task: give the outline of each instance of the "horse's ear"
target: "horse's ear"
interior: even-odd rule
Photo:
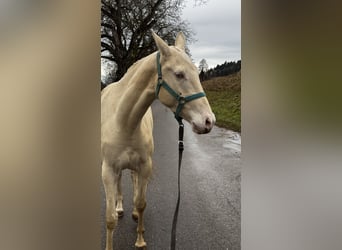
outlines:
[[[185,51],[185,37],[182,31],[180,31],[177,35],[175,43],[175,46],[180,49],[184,51]]]
[[[155,32],[151,31],[155,42],[157,46],[159,51],[160,51],[161,55],[166,57],[170,55],[170,49],[167,43],[158,36]]]

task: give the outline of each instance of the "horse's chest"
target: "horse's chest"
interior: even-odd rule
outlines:
[[[137,170],[140,166],[146,162],[146,157],[145,153],[131,147],[127,147],[118,155],[117,162],[116,164],[122,169],[127,169]]]

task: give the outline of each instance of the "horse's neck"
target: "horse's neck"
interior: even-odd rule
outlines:
[[[122,95],[118,104],[117,110],[117,114],[116,118],[120,127],[128,132],[135,130],[140,123],[143,117],[147,110],[150,106],[155,98],[155,93],[154,84],[157,78],[157,73],[155,61],[154,56],[148,56],[139,62],[130,69],[120,82],[125,85]]]

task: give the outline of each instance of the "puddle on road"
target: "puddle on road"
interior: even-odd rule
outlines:
[[[217,140],[220,140],[220,143],[222,143],[222,147],[228,149],[234,150],[237,153],[241,153],[241,135],[237,132],[232,131],[221,128],[216,127],[214,131],[212,132],[216,133],[211,136]]]
[[[232,131],[226,131],[225,135],[225,139],[223,145],[224,148],[232,149],[238,152],[241,152],[241,137],[239,133]]]

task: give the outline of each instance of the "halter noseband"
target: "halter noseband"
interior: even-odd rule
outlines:
[[[186,96],[182,96],[172,89],[162,78],[161,66],[160,61],[160,52],[158,52],[157,55],[157,64],[158,78],[158,82],[156,88],[156,97],[158,98],[160,90],[161,86],[162,87],[166,90],[178,101],[178,105],[176,109],[175,116],[175,118],[180,124],[183,118],[179,115],[182,109],[186,103],[202,97],[206,96],[204,92],[200,92],[192,95]]]

